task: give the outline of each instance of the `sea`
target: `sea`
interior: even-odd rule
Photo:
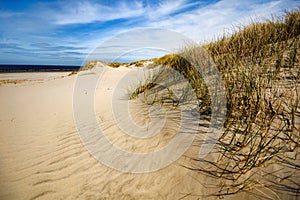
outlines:
[[[0,73],[19,72],[59,72],[79,70],[81,66],[60,65],[8,65],[0,64]]]

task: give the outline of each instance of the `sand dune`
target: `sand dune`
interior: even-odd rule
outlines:
[[[210,178],[189,170],[180,165],[188,165],[188,159],[183,156],[172,164],[160,170],[154,172],[141,174],[123,173],[106,166],[93,157],[87,150],[81,141],[74,123],[72,103],[74,82],[77,76],[67,76],[67,73],[56,73],[54,78],[52,73],[22,74],[22,79],[35,79],[43,81],[31,81],[14,84],[3,84],[0,88],[0,108],[1,112],[0,119],[0,199],[208,199],[202,196],[214,191],[207,186],[215,182]],[[110,102],[116,82],[131,69],[121,67],[117,69],[108,69],[104,78],[100,81],[96,91],[95,100],[96,116],[107,137],[120,147],[129,151],[148,152],[163,146],[174,137],[176,130],[176,120],[167,120],[167,126],[163,129],[161,134],[152,138],[148,141],[144,140],[135,140],[123,134],[113,121]],[[133,101],[130,105],[138,123],[147,123],[147,110],[140,109],[138,103]],[[250,194],[241,194],[230,198],[256,199]],[[10,79],[18,79],[21,74],[9,74]],[[187,153],[192,154],[197,151],[191,147]],[[93,76],[92,73],[85,76]],[[176,112],[172,115],[177,116]]]

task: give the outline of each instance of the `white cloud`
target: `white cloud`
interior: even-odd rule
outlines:
[[[117,3],[117,5],[113,6],[108,6],[97,3],[93,3],[89,1],[77,1],[71,2],[70,1],[59,4],[59,8],[55,10],[50,10],[48,11],[55,24],[61,25],[74,24],[82,24],[95,22],[100,21],[98,22],[103,22],[118,19],[130,18],[135,17],[142,15],[144,11],[141,3],[135,1],[131,1],[127,3],[122,1]]]
[[[146,6],[146,13],[145,13],[149,19],[157,19],[161,20],[162,18],[179,11],[190,7],[194,5],[199,4],[198,2],[190,3],[187,2],[187,0],[167,0],[161,2],[157,5],[152,5],[150,4]]]
[[[179,32],[197,41],[205,41],[213,39],[217,35],[223,34],[226,29],[232,31],[233,25],[244,25],[248,24],[253,20],[268,18],[270,18],[272,14],[278,14],[285,9],[296,7],[300,3],[296,1],[286,0],[281,0],[268,2],[254,1],[249,1],[245,0],[241,1],[229,0],[222,0],[214,4],[208,6],[195,9],[190,12],[181,14],[162,20],[153,20],[146,24],[150,27],[163,27],[167,29],[171,29]]]

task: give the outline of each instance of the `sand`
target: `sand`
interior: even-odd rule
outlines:
[[[80,138],[73,117],[73,92],[76,75],[70,76],[65,73],[19,73],[1,74],[0,79],[27,80],[22,82],[1,84],[0,89],[0,108],[1,112],[0,119],[0,199],[218,199],[214,197],[209,198],[202,196],[214,191],[206,187],[215,182],[209,178],[181,166],[189,164],[187,158],[183,156],[168,166],[155,172],[137,174],[120,172],[103,164],[87,151]],[[121,78],[132,69],[121,67],[117,69],[110,68],[106,71],[105,75],[98,85],[95,96],[95,108],[99,127],[103,128],[107,137],[117,145],[128,151],[148,152],[163,146],[174,137],[176,130],[176,120],[167,120],[167,124],[160,134],[148,140],[135,140],[124,134],[113,121],[112,107],[110,103],[114,89]],[[134,117],[137,123],[143,124],[149,121],[145,113],[149,112],[139,107],[139,103],[132,101],[130,105]],[[226,199],[256,199],[250,194],[240,194]],[[193,153],[194,149],[189,149],[189,154]],[[171,119],[176,119],[176,111],[174,115]],[[86,73],[86,77],[94,75]]]

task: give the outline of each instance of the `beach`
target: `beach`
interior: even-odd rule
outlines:
[[[111,168],[101,163],[87,151],[81,140],[75,125],[73,115],[73,93],[76,76],[68,76],[68,72],[54,73],[19,73],[1,74],[1,79],[9,78],[27,80],[22,82],[1,84],[0,89],[0,105],[1,109],[0,124],[1,129],[0,140],[0,161],[1,165],[0,178],[0,199],[7,199],[216,199],[217,197],[205,197],[210,193],[215,192],[215,188],[210,188],[210,184],[216,184],[215,180],[201,174],[188,169],[183,166],[189,166],[189,161],[186,156],[182,156],[170,165],[157,171],[146,173],[124,173]],[[172,139],[174,133],[170,128],[174,122],[167,123],[167,128],[162,130],[162,135],[151,138],[150,143],[142,139],[138,142],[126,135],[121,135],[121,130],[109,120],[112,116],[111,107],[102,105],[108,105],[118,81],[132,69],[122,67],[115,69],[110,67],[96,89],[95,102],[100,101],[99,106],[95,103],[96,113],[100,121],[100,125],[105,131],[107,137],[117,145],[128,151],[136,151],[147,152],[164,145],[166,141]],[[251,194],[241,193],[224,199],[234,199],[238,198],[249,199],[256,199]],[[198,154],[192,146],[185,155]],[[139,115],[139,124],[147,121],[145,116]],[[132,111],[136,111],[132,103]],[[272,197],[274,192],[269,192]],[[101,124],[101,120],[106,123]]]
[[[156,172],[148,174],[125,174],[105,166],[95,159],[84,147],[76,130],[74,123],[72,108],[72,95],[75,76],[67,76],[68,73],[51,74],[47,73],[29,73],[27,74],[8,74],[11,79],[28,76],[31,81],[14,84],[5,84],[0,87],[1,101],[1,143],[0,147],[1,157],[1,199],[74,199],[121,198],[130,199],[134,198],[159,199],[168,196],[178,197],[186,195],[188,189],[193,186],[181,188],[182,181],[189,178],[187,170],[175,164]],[[112,70],[109,81],[101,89],[108,91],[118,77],[129,69]]]

